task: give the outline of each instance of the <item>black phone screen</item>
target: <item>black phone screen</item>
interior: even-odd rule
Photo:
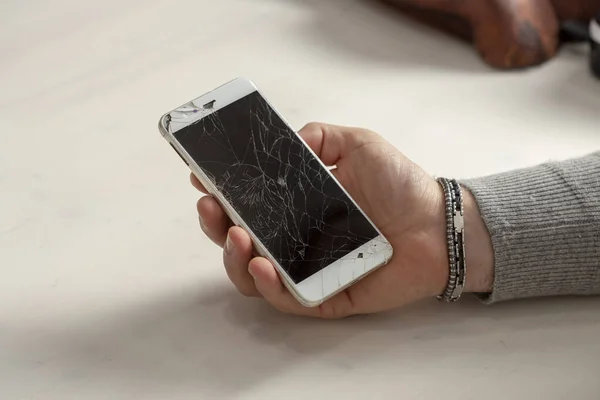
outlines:
[[[257,91],[175,132],[174,136],[214,184],[255,235],[296,284],[300,282],[378,236],[378,232],[345,193],[336,181],[298,137],[278,115]]]

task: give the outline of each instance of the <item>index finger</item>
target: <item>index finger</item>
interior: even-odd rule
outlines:
[[[380,140],[380,137],[372,132],[364,129],[350,127],[346,127],[313,122],[308,124],[297,133],[316,154],[326,166],[333,166],[341,159],[347,156],[353,151],[370,142]]]

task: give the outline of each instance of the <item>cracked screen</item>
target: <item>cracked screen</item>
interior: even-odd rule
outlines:
[[[289,127],[270,107],[266,101],[257,91],[175,132],[174,136],[205,173],[265,247],[296,284],[300,282],[378,236],[378,232],[345,193],[337,182]]]

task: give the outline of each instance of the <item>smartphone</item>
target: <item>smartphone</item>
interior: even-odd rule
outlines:
[[[392,246],[316,155],[267,100],[250,80],[238,78],[163,115],[159,122],[160,132],[209,192],[221,205],[233,223],[245,229],[252,239],[257,253],[271,261],[289,290],[300,303],[308,307],[317,306],[389,261],[392,255]]]

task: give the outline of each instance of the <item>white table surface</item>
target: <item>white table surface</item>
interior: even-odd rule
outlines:
[[[296,128],[312,120],[368,127],[382,134],[431,173],[468,177],[579,155],[600,147],[600,83],[589,77],[584,53],[568,51],[542,68],[520,73],[499,73],[484,67],[469,46],[408,22],[366,1],[336,0],[55,1],[25,0],[0,3],[0,291],[0,399],[367,399],[600,399],[600,298],[545,299],[485,306],[473,299],[448,307],[431,300],[389,314],[328,322],[282,316],[258,300],[244,298],[232,289],[221,265],[221,253],[200,233],[195,205],[198,195],[188,184],[188,170],[157,133],[157,119],[164,112],[232,78],[243,75],[254,80]]]

